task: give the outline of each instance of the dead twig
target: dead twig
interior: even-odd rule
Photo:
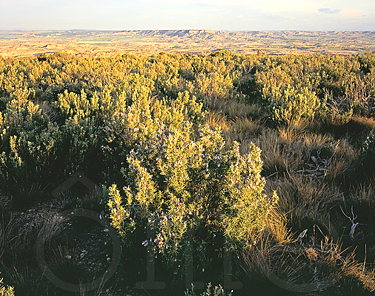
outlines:
[[[345,217],[349,219],[349,220],[352,224],[351,229],[349,233],[349,238],[350,236],[351,240],[354,240],[356,236],[355,233],[356,227],[359,225],[364,225],[366,224],[361,224],[354,221],[357,219],[357,215],[354,214],[353,206],[351,206],[351,213],[352,217],[349,217],[344,211],[340,205],[341,212],[342,212]]]

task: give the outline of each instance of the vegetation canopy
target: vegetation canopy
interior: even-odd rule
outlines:
[[[281,292],[331,293],[372,293],[375,289],[373,265],[375,258],[374,166],[375,162],[375,55],[371,53],[349,56],[313,54],[295,55],[267,55],[260,51],[253,56],[224,51],[198,55],[161,53],[147,56],[126,54],[100,55],[54,53],[25,58],[0,58],[0,266],[4,282],[14,287],[14,292],[25,295],[66,295],[44,277],[34,251],[36,241],[45,240],[45,257],[55,274],[78,285],[104,273],[109,264],[114,243],[108,229],[72,216],[64,217],[60,214],[68,209],[75,213],[83,209],[94,211],[115,229],[121,241],[122,254],[117,273],[94,292],[98,295],[107,289],[115,294],[129,293],[150,276],[148,263],[150,258],[157,269],[156,280],[168,282],[166,294],[181,295],[193,281],[191,274],[206,283],[212,282],[217,295],[229,294],[227,281],[242,282],[244,287],[233,292],[246,295],[250,290],[269,295]],[[92,192],[75,185],[55,199],[50,193],[78,171],[98,186]],[[0,286],[0,293],[13,293],[13,289]],[[192,287],[185,295],[195,295]],[[212,293],[209,285],[206,294]]]

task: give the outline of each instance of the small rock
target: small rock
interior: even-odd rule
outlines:
[[[71,259],[71,256],[70,255],[66,255],[65,258],[69,260]]]

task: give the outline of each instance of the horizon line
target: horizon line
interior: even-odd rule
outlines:
[[[302,30],[296,29],[280,30],[274,29],[276,30],[270,30],[266,29],[262,30],[226,30],[204,29],[84,29],[74,28],[72,29],[0,29],[0,32],[38,32],[42,31],[46,32],[55,31],[59,32],[64,31],[82,31],[113,32],[139,31],[203,31],[224,32],[375,32],[375,30]]]

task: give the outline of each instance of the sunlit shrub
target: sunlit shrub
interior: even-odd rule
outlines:
[[[128,157],[129,168],[124,168],[123,172],[127,182],[121,195],[115,184],[111,187],[109,205],[112,224],[119,232],[125,244],[129,246],[151,246],[156,257],[160,253],[167,266],[180,273],[184,266],[186,253],[193,247],[197,253],[198,265],[203,267],[217,257],[217,250],[224,247],[228,250],[239,251],[252,245],[265,223],[269,210],[275,205],[277,198],[275,193],[269,197],[263,192],[265,181],[260,175],[262,164],[260,157],[260,149],[252,145],[249,153],[241,156],[237,142],[228,152],[224,148],[224,141],[219,131],[212,131],[207,126],[201,127],[196,136],[189,122],[180,129],[159,125],[156,136],[135,146]],[[144,229],[151,229],[155,234],[154,238],[147,237]]]
[[[47,180],[59,155],[62,143],[61,138],[61,132],[56,124],[51,123],[46,115],[42,115],[41,110],[31,102],[22,102],[13,100],[7,107],[0,117],[0,127],[1,131],[0,140],[0,145],[2,149],[0,156],[0,181],[2,192],[16,195],[23,192],[35,184],[40,184]]]
[[[202,104],[197,103],[195,96],[191,97],[187,92],[179,93],[177,99],[171,102],[164,100],[160,100],[150,97],[150,89],[143,87],[132,94],[132,104],[123,111],[119,110],[112,116],[111,120],[105,120],[102,127],[103,143],[101,148],[106,165],[108,169],[106,173],[106,180],[114,180],[114,174],[118,175],[122,167],[126,167],[127,162],[126,157],[136,144],[147,141],[156,136],[159,124],[163,122],[168,125],[180,129],[184,126],[186,119],[198,125],[203,122],[205,113],[202,109]]]
[[[273,119],[277,122],[289,124],[294,122],[298,122],[302,119],[313,120],[317,116],[318,110],[320,106],[320,102],[315,93],[311,92],[307,88],[303,88],[299,90],[292,88],[286,88],[282,93],[280,98],[271,99],[272,113]]]

